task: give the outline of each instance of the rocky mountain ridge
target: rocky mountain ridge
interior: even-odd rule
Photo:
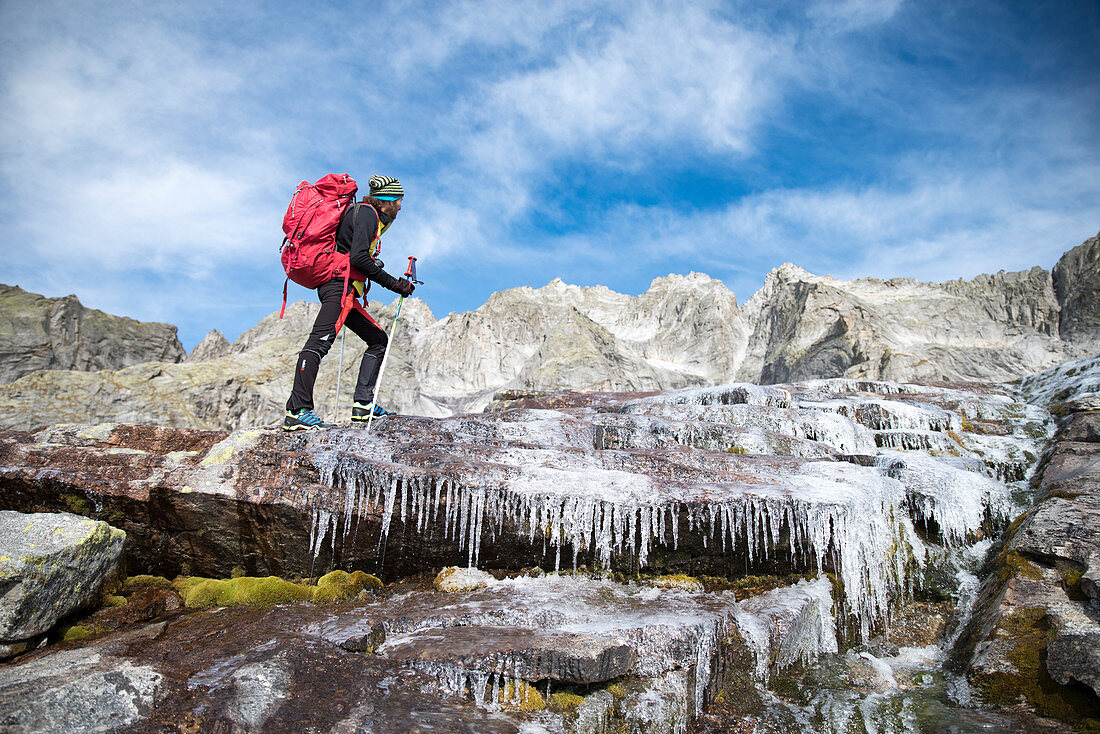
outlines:
[[[786,264],[769,273],[762,288],[743,305],[722,282],[699,273],[656,278],[646,292],[634,298],[602,287],[577,287],[556,279],[541,289],[522,287],[496,293],[477,310],[436,319],[426,304],[415,297],[405,302],[380,399],[403,413],[438,417],[483,410],[498,391],[598,390],[651,391],[743,381],[765,383],[836,377],[914,381],[1000,382],[1013,380],[1100,350],[1100,235],[1067,252],[1051,272],[1038,268],[936,284],[906,278],[839,280]],[[19,427],[69,421],[128,421],[222,430],[278,422],[291,380],[290,368],[319,306],[298,301],[281,321],[272,313],[230,345],[221,334],[212,331],[180,365],[176,359],[97,372],[39,371],[0,387],[2,414],[19,416]],[[337,350],[321,367],[315,395],[319,412],[336,420]],[[362,348],[354,336],[347,344],[341,383],[351,389]],[[383,325],[391,320],[395,306],[372,302],[369,307]]]
[[[168,324],[142,322],[84,307],[74,295],[58,298],[48,298],[0,283],[0,382],[5,383],[42,370],[76,370],[81,371],[118,369],[146,362],[178,362],[184,358],[185,352],[177,337],[176,327]]]

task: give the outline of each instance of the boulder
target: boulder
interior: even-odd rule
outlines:
[[[487,586],[495,580],[490,574],[475,568],[460,568],[452,566],[443,569],[432,582],[436,589],[446,592],[458,592],[469,591]]]
[[[12,643],[28,639],[49,631],[64,617],[93,603],[104,584],[116,577],[120,568],[125,533],[106,524],[68,513],[41,513],[27,514],[0,510],[0,643]]]

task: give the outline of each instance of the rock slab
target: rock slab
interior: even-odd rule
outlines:
[[[48,631],[63,617],[90,604],[107,581],[118,573],[126,534],[105,523],[66,513],[42,513],[26,514],[0,510],[0,642],[7,643],[25,640]]]

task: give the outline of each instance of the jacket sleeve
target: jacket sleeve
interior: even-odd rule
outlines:
[[[377,229],[378,219],[377,214],[372,207],[358,204],[350,214],[354,216],[352,244],[349,254],[350,262],[352,266],[370,280],[386,288],[396,292],[397,279],[382,269],[380,261],[370,256],[370,247]]]

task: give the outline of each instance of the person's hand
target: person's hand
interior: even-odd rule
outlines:
[[[411,296],[414,291],[415,287],[409,280],[405,278],[397,279],[397,281],[393,290],[403,297]]]

